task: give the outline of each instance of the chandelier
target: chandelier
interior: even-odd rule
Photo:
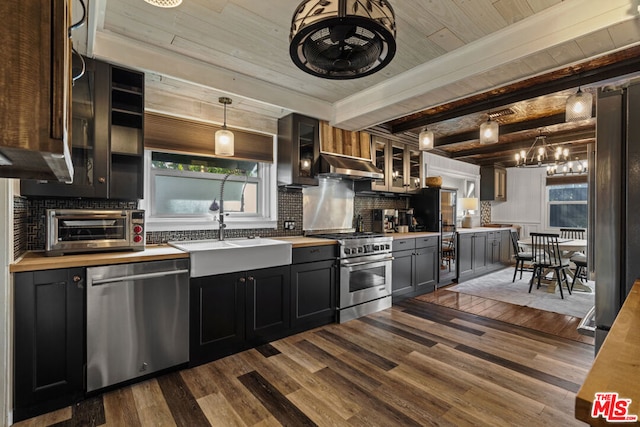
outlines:
[[[587,162],[576,159],[575,162],[570,161],[570,152],[568,148],[559,146],[554,147],[546,141],[547,137],[540,132],[529,149],[527,151],[523,150],[515,154],[516,167],[547,167],[547,175],[566,174],[575,174],[586,173],[587,169]]]

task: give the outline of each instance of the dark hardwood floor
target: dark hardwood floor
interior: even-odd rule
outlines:
[[[194,368],[172,373],[97,396],[70,407],[16,424],[20,426],[38,425],[179,426],[294,426],[317,425],[418,426],[431,425],[454,426],[520,426],[543,425],[560,426],[585,425],[573,419],[574,398],[592,363],[594,348],[581,340],[563,336],[571,327],[547,314],[516,306],[507,309],[491,302],[439,290],[433,294],[403,301],[384,311],[342,324],[334,324],[309,331]]]

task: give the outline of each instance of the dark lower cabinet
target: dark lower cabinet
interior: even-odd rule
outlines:
[[[510,239],[509,230],[501,230],[499,231],[483,231],[463,233],[458,234],[457,260],[458,274],[458,283],[502,268],[510,263]]]
[[[73,268],[19,273],[14,274],[14,334],[15,338],[14,377],[14,421],[21,420],[72,404],[84,397],[84,350],[85,270],[81,268]]]
[[[393,240],[392,285],[392,296],[394,301],[434,291],[437,285],[438,279],[439,253],[438,247],[439,241],[439,236],[399,239]]]
[[[229,355],[247,348],[285,336],[290,328],[289,314],[290,310],[290,266],[283,266],[238,273],[232,273],[190,279],[190,364],[196,365]]]
[[[337,270],[335,260],[322,261],[291,265],[291,321],[294,332],[316,327],[335,322],[336,318],[337,295],[336,297],[337,284],[336,280]]]

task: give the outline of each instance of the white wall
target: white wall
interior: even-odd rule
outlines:
[[[530,232],[546,231],[548,222],[546,211],[546,168],[507,168],[507,202],[491,202],[491,221],[495,223],[509,223],[521,226],[521,238],[528,237]]]

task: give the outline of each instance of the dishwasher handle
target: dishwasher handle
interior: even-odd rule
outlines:
[[[91,281],[92,286],[105,284],[109,283],[113,283],[136,280],[140,280],[160,277],[164,277],[174,275],[188,274],[190,270],[186,269],[180,269],[182,270],[164,271],[124,276],[109,278],[99,279]]]

